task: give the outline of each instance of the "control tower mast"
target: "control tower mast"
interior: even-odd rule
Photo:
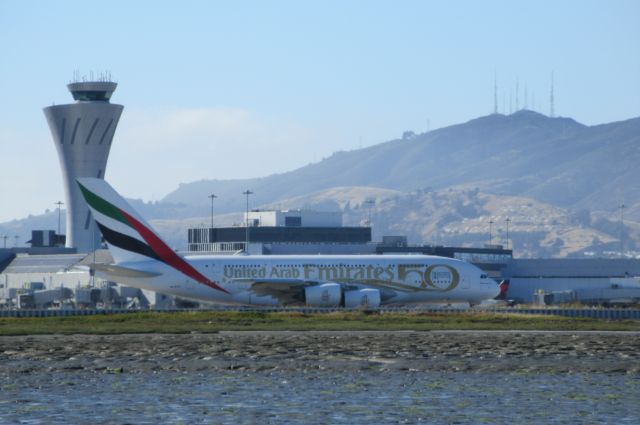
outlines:
[[[106,165],[114,133],[123,109],[122,105],[111,104],[109,101],[118,84],[105,79],[104,81],[74,82],[67,85],[76,103],[71,104],[57,105],[44,108],[44,112],[57,149],[64,183],[67,210],[66,221],[66,247],[75,248],[80,252],[90,252],[100,246],[101,234],[92,219],[91,214],[75,180],[79,177],[91,177],[104,178]]]

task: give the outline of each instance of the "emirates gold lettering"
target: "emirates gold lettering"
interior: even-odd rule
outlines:
[[[224,276],[228,278],[237,279],[258,279],[266,277],[266,267],[244,267],[224,266]]]
[[[307,281],[344,282],[378,283],[410,285],[418,289],[433,291],[449,291],[455,288],[460,282],[460,275],[456,269],[447,265],[440,265],[402,264],[383,266],[368,265],[364,266],[338,265],[307,265],[298,266],[286,266],[282,267],[274,266],[264,267],[254,266],[224,266],[224,277],[231,279],[258,280],[267,278],[278,279],[301,279]]]
[[[276,267],[272,267],[268,277],[273,278],[299,278],[300,272],[298,268],[292,267],[280,268]]]

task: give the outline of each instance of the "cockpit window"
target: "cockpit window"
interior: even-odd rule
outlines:
[[[481,274],[480,278],[482,279],[486,279],[487,277],[487,275],[485,274]]]

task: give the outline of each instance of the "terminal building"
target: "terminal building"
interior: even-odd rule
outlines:
[[[376,252],[371,243],[371,227],[342,227],[342,216],[341,212],[324,212],[308,210],[261,211],[255,209],[244,216],[244,222],[249,225],[218,228],[204,227],[188,229],[188,249],[189,253],[230,254],[240,251],[245,251],[251,254],[271,255],[308,254],[370,254]]]
[[[536,295],[547,295],[545,302],[554,304],[568,302],[578,302],[598,304],[614,304],[627,305],[640,303],[640,259],[607,259],[601,258],[579,259],[514,259],[510,260],[502,271],[502,278],[510,281],[508,297],[517,301],[527,303],[532,302],[536,299]]]

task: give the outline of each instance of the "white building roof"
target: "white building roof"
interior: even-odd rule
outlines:
[[[47,255],[24,255],[20,254],[9,264],[2,273],[4,274],[27,273],[53,273],[66,270],[80,262],[87,254],[69,254]]]

